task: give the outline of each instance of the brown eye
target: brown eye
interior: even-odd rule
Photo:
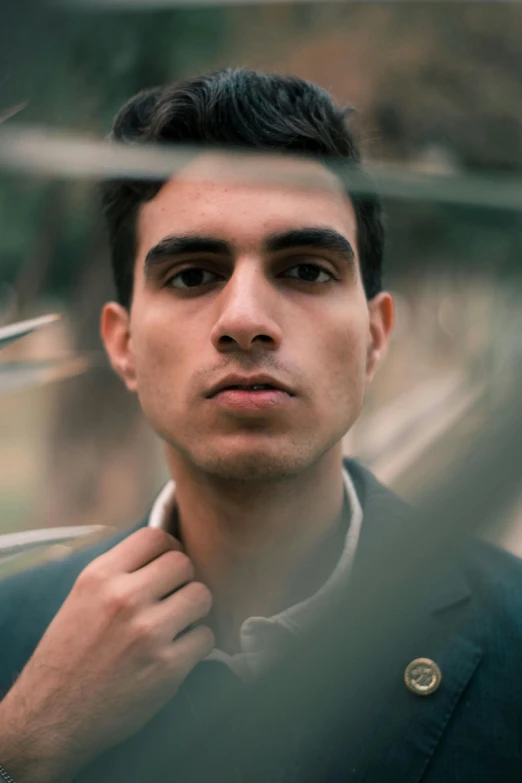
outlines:
[[[285,272],[285,277],[289,277],[295,279],[305,282],[314,283],[323,283],[328,282],[333,279],[333,275],[332,275],[320,266],[313,264],[298,264]]]
[[[193,268],[188,268],[179,272],[168,281],[168,285],[175,288],[182,289],[195,288],[215,281],[219,279],[219,276],[212,272],[199,268],[195,267]]]

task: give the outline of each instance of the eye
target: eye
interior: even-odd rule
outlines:
[[[305,282],[314,283],[325,283],[334,279],[334,276],[319,265],[307,263],[301,263],[289,269],[284,273],[284,277],[288,277],[294,279]]]
[[[182,270],[170,278],[167,282],[168,286],[179,289],[187,289],[194,288],[217,281],[221,278],[218,274],[201,268],[193,267]]]

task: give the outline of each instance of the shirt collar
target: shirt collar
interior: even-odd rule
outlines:
[[[149,515],[148,524],[149,527],[168,530],[171,525],[176,508],[175,490],[176,489],[174,480],[169,480],[158,494],[153,504]],[[357,495],[354,484],[346,467],[342,469],[345,493],[345,497],[349,508],[349,529],[353,529],[355,523],[357,530],[357,539],[359,535],[360,524],[362,520],[362,508]]]
[[[346,533],[341,554],[331,574],[316,592],[305,600],[291,606],[269,619],[294,631],[298,630],[319,615],[325,601],[330,601],[332,597],[342,595],[351,575],[359,539],[363,516],[362,508],[352,479],[347,469],[342,469],[345,494],[345,521]],[[152,507],[149,517],[148,526],[168,530],[176,510],[175,491],[175,483],[171,479],[159,493]]]

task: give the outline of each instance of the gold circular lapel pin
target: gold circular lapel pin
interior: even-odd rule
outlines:
[[[412,693],[423,696],[429,695],[436,691],[440,685],[442,677],[440,669],[434,661],[428,658],[416,658],[407,665],[404,675],[405,684]]]

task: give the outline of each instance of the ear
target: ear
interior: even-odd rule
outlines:
[[[369,341],[367,354],[366,377],[368,382],[372,380],[380,363],[386,354],[388,344],[394,321],[394,307],[393,300],[390,294],[386,292],[381,292],[368,302],[369,314]]]
[[[109,302],[103,307],[101,318],[101,336],[111,364],[116,373],[120,376],[129,390],[135,392],[136,386],[135,364],[130,327],[130,314],[124,307],[114,302]]]

